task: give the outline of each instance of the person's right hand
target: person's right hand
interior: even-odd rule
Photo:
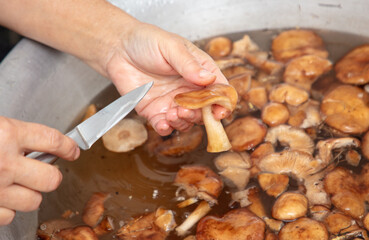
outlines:
[[[21,211],[26,212],[36,210],[39,206],[42,199],[41,192],[49,192],[55,190],[61,182],[62,178],[62,174],[55,166],[25,157],[26,153],[34,151],[47,152],[55,155],[67,160],[74,160],[78,158],[80,152],[78,146],[73,140],[54,129],[39,124],[23,122],[18,120],[6,118],[0,116],[0,225],[7,225],[12,221],[15,215],[15,211]]]

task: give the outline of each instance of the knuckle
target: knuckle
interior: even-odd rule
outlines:
[[[47,132],[47,138],[49,141],[49,150],[52,152],[54,152],[61,148],[63,144],[64,140],[64,135],[61,134],[58,130],[54,129],[48,129]]]
[[[62,180],[62,175],[60,171],[55,167],[54,166],[50,166],[51,168],[50,173],[48,176],[48,180],[46,184],[47,184],[45,191],[46,192],[48,192],[56,190],[60,184]]]
[[[24,207],[25,209],[23,210],[27,212],[29,211],[33,211],[38,209],[42,201],[42,194],[39,192],[34,191],[29,199],[27,203]]]

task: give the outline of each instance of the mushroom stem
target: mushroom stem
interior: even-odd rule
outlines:
[[[204,124],[206,129],[208,141],[207,151],[210,152],[220,152],[229,150],[232,147],[230,142],[221,122],[220,121],[215,119],[212,113],[211,105],[202,108],[202,112]]]
[[[194,197],[190,198],[189,198],[177,204],[177,207],[182,208],[186,207],[195,203],[198,202],[198,198]]]
[[[190,228],[194,225],[211,210],[211,208],[208,202],[204,201],[202,201],[197,207],[187,218],[181,225],[176,228],[176,231],[179,236],[181,236],[185,235]]]

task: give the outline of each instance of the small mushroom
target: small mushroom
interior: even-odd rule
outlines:
[[[102,140],[104,145],[107,150],[114,152],[128,152],[141,145],[147,140],[148,136],[147,131],[143,123],[137,119],[133,119],[125,118],[119,122],[112,128],[108,132],[103,135]]]
[[[253,148],[263,141],[264,137],[266,134],[266,127],[259,119],[252,117],[247,116],[242,118],[237,119],[225,128],[225,130],[231,143],[233,151],[242,151],[249,150]]]
[[[239,209],[232,210],[227,213],[221,218],[213,216],[208,216],[202,219],[198,224],[196,234],[196,239],[199,240],[217,239],[220,240],[239,239],[260,240],[264,239],[265,223],[251,212],[243,207]]]
[[[312,175],[305,177],[304,182],[304,186],[306,190],[305,196],[306,196],[309,202],[309,205],[313,206],[314,205],[320,205],[328,207],[332,206],[331,205],[331,200],[328,193],[325,191],[324,187],[324,183],[323,181],[325,176],[329,170],[332,170],[330,168],[326,168]],[[322,169],[324,165],[321,165]]]
[[[223,37],[215,37],[217,38],[213,38],[206,44],[205,49],[205,50],[212,58],[217,59],[227,56],[231,51],[232,49],[232,42],[229,38]]]
[[[283,124],[287,122],[289,118],[289,112],[286,106],[280,103],[275,103],[271,102],[266,105],[262,110],[262,112],[261,117],[264,123],[271,127],[277,126],[281,124]]]
[[[314,55],[322,57],[327,59],[328,53],[325,48],[323,40],[314,32],[309,30],[294,29],[281,32],[277,37],[273,39],[271,48],[272,48],[273,57],[278,61],[286,63],[290,60],[297,57],[305,55]]]
[[[306,240],[327,240],[329,239],[329,235],[327,230],[323,223],[304,217],[298,219],[297,220],[286,224],[280,231],[278,236],[280,240],[289,240],[293,239]]]
[[[97,112],[97,108],[95,104],[90,104],[87,108],[84,116],[81,122],[85,121],[87,119],[93,115]]]
[[[336,77],[342,82],[346,84],[352,84],[361,85],[365,84],[369,82],[369,44],[365,44],[355,48],[348,53],[340,60],[336,63],[335,67]]]
[[[98,240],[98,238],[97,236],[91,228],[87,226],[78,226],[74,228],[69,228],[63,229],[55,234],[56,238],[56,239],[71,240]]]
[[[201,90],[183,93],[179,94],[175,96],[175,102],[180,106],[190,109],[202,109],[202,115],[206,130],[208,138],[208,143],[207,152],[220,152],[229,150],[232,147],[225,132],[221,122],[215,119],[212,113],[212,105],[215,104],[222,106],[227,109],[233,111],[236,106],[237,100],[238,98],[236,90],[230,85],[219,84],[215,84]]]
[[[281,174],[261,173],[257,176],[257,177],[260,187],[270,196],[277,197],[281,194],[287,189],[289,182],[289,178],[287,175]]]
[[[276,146],[277,142],[283,146],[287,146],[291,150],[297,150],[305,152],[312,154],[314,150],[314,142],[306,132],[301,129],[282,124],[278,126],[270,128],[267,133],[264,140],[271,143]]]
[[[328,231],[332,234],[337,235],[349,232],[358,228],[354,219],[353,219],[349,216],[345,215],[341,213],[337,212],[338,213],[332,213],[327,216],[324,221],[324,222],[327,227]]]
[[[330,126],[344,133],[353,134],[359,134],[364,132],[368,130],[369,126],[369,94],[362,89],[354,86],[346,85],[342,85],[337,87],[325,96],[321,104],[321,111],[325,119],[324,121]]]
[[[243,76],[247,75],[248,76],[252,76],[255,74],[255,70],[247,66],[230,66],[232,67],[228,67],[222,70],[223,75],[229,80],[230,80],[234,78]]]
[[[268,101],[267,91],[266,91],[265,87],[252,87],[254,88],[250,88],[247,92],[246,95],[243,96],[243,99],[247,100],[250,103],[259,109],[262,109],[263,107]]]
[[[283,76],[284,82],[297,86],[304,89],[308,91],[311,89],[311,85],[317,80],[319,76],[328,72],[332,69],[332,63],[328,59],[324,58],[314,55],[307,55],[292,59],[287,65]]]
[[[244,54],[247,52],[251,52],[258,51],[259,49],[258,45],[254,42],[251,39],[249,35],[244,35],[243,38],[233,42],[233,48],[231,54],[233,56],[240,57],[244,57]]]
[[[308,200],[303,194],[290,192],[287,192],[282,194],[282,195],[278,197],[272,208],[272,216],[277,219],[286,221],[287,220],[293,220],[306,215],[308,208]]]
[[[299,127],[305,129],[307,128],[319,126],[322,122],[323,121],[320,114],[320,103],[314,100],[309,99],[308,101],[296,107],[290,106],[288,106],[289,111],[291,116],[290,117],[288,121],[288,123],[292,126]]]
[[[232,85],[236,90],[238,94],[239,99],[246,97],[248,97],[247,94],[251,86],[251,75],[247,74],[244,74],[233,78],[229,80],[230,85]]]
[[[351,149],[347,151],[345,155],[345,158],[348,164],[352,165],[350,166],[354,166],[356,167],[360,164],[361,156],[356,150]]]
[[[317,221],[323,222],[322,221],[328,216],[331,211],[328,207],[320,205],[315,205],[311,207],[310,207],[309,211],[311,218]]]
[[[111,232],[114,231],[114,227],[113,220],[110,216],[105,216],[97,226],[93,228],[93,230],[97,236],[101,236]]]
[[[216,64],[220,70],[223,70],[232,67],[244,65],[246,63],[240,58],[232,58],[228,59],[220,59],[215,61]]]
[[[269,100],[275,102],[282,103],[286,103],[293,106],[298,106],[305,102],[309,99],[309,93],[304,90],[300,88],[293,86],[289,84],[279,84],[275,86],[274,86],[270,92],[269,95]]]
[[[83,211],[82,218],[83,222],[88,225],[92,227],[94,227],[102,220],[104,211],[105,210],[104,206],[104,202],[109,198],[109,194],[105,193],[97,192],[99,193],[94,193],[86,203]]]
[[[53,239],[56,232],[58,232],[63,229],[72,227],[72,223],[64,219],[53,219],[55,220],[50,220],[42,223],[37,230],[37,237],[42,240],[51,240]]]

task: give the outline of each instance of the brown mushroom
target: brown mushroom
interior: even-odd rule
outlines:
[[[98,240],[98,238],[97,236],[91,228],[86,226],[78,226],[74,228],[71,228],[63,229],[55,234],[55,236],[58,238],[56,239],[71,240]]]
[[[341,213],[337,212],[338,213],[332,213],[327,216],[324,221],[326,225],[329,232],[335,235],[341,234],[349,232],[358,228],[354,219],[353,219],[349,216],[345,215]]]
[[[104,145],[107,150],[114,152],[128,152],[141,145],[147,140],[148,136],[147,131],[143,123],[139,120],[135,119],[125,118],[119,122],[112,128],[108,132],[103,135],[102,140]]]
[[[97,112],[97,108],[95,104],[90,104],[87,108],[84,116],[81,122],[85,121],[87,119],[93,115]]]
[[[282,124],[278,126],[270,128],[267,133],[265,137],[265,141],[273,144],[274,146],[278,143],[283,146],[287,146],[291,150],[297,150],[306,152],[312,154],[314,150],[314,142],[306,132],[301,129]]]
[[[272,208],[272,216],[277,219],[286,221],[287,220],[293,220],[306,215],[308,208],[308,200],[303,194],[290,192],[287,192],[282,194],[282,195],[278,197]]]
[[[322,122],[323,121],[320,114],[320,103],[317,101],[309,99],[309,100],[299,106],[295,107],[288,105],[288,109],[290,113],[290,119],[289,117],[288,123],[292,126],[298,127],[306,129],[307,128],[319,126]]]
[[[351,149],[347,151],[345,155],[345,158],[348,164],[352,165],[350,166],[354,166],[356,167],[360,164],[361,156],[356,150],[352,149]]]
[[[268,101],[267,91],[266,91],[265,87],[252,87],[247,91],[246,95],[242,96],[244,97],[242,98],[246,100],[254,106],[259,109],[262,109],[263,107]]]
[[[297,86],[304,89],[308,91],[311,89],[311,85],[318,79],[318,77],[330,71],[332,67],[332,63],[328,60],[315,55],[307,55],[292,59],[287,65],[283,76],[284,82]]]
[[[105,208],[104,207],[104,202],[109,198],[109,194],[105,193],[97,192],[99,193],[94,193],[86,203],[83,211],[82,218],[83,222],[88,225],[92,227],[95,227],[102,219]]]
[[[367,132],[366,132],[362,138],[362,149],[361,147],[362,152],[366,159],[369,159],[369,131]]]
[[[220,59],[215,61],[215,62],[220,70],[223,70],[232,67],[244,65],[246,63],[240,58],[232,58],[228,59]]]
[[[271,48],[272,48],[273,57],[278,61],[285,62],[285,63],[294,58],[305,55],[314,55],[322,57],[327,59],[328,53],[325,48],[323,41],[315,32],[308,30],[293,29],[281,32],[277,37],[273,39]]]
[[[359,134],[364,132],[368,130],[369,126],[369,95],[363,89],[356,87],[348,85],[342,85],[337,87],[325,96],[321,104],[321,111],[325,118],[325,122],[330,126],[344,133],[355,134]]]
[[[363,224],[366,230],[369,230],[369,213],[367,213],[364,218],[363,220]]]
[[[208,216],[204,218],[199,222],[197,227],[196,236],[197,240],[201,240],[216,239],[220,240],[239,239],[260,240],[264,239],[265,224],[263,221],[248,210],[244,208],[239,208],[241,209],[232,210],[227,213],[221,218],[213,216]]]
[[[58,232],[63,229],[72,227],[72,223],[64,219],[53,219],[55,220],[50,220],[42,223],[37,230],[37,237],[42,240],[52,240],[56,232]]]
[[[237,119],[225,128],[227,134],[233,150],[241,152],[242,151],[249,150],[253,148],[263,141],[264,137],[266,134],[266,127],[259,119],[252,117],[247,116],[242,118]]]
[[[324,220],[328,215],[331,211],[328,207],[320,205],[315,205],[311,207],[310,207],[309,211],[311,218],[317,221],[324,221]]]
[[[241,99],[245,97],[247,97],[247,93],[249,90],[251,86],[251,75],[247,74],[244,74],[233,78],[229,80],[230,85],[232,85],[236,90],[238,94],[239,99]]]
[[[289,118],[289,112],[286,106],[280,103],[275,103],[271,102],[273,103],[268,103],[262,110],[261,119],[262,117],[263,122],[267,124],[268,126],[273,127],[287,122]]]
[[[245,76],[252,76],[255,74],[255,70],[250,68],[251,67],[243,66],[230,66],[232,67],[228,67],[222,70],[223,75],[229,80],[230,80],[237,77]]]
[[[97,236],[101,236],[111,232],[114,231],[114,227],[113,220],[110,216],[105,216],[97,226],[93,228],[93,230]]]
[[[352,84],[361,85],[365,84],[369,82],[369,44],[365,44],[355,48],[348,53],[340,60],[336,63],[335,67],[336,77],[342,82],[348,84]]]
[[[228,110],[233,111],[236,106],[237,100],[238,98],[236,90],[230,85],[219,84],[215,84],[201,90],[183,93],[179,94],[175,96],[175,102],[180,106],[190,109],[202,109],[202,115],[206,130],[208,138],[208,143],[207,152],[217,152],[226,151],[230,149],[231,145],[225,132],[221,122],[215,119],[212,113],[212,105],[215,104],[222,106]]]
[[[289,182],[289,178],[287,175],[281,174],[261,173],[257,176],[257,177],[260,187],[270,196],[277,197],[281,194],[287,189]]]
[[[289,240],[293,239],[306,240],[328,240],[329,238],[328,232],[326,228],[323,223],[304,217],[298,219],[297,220],[286,224],[280,231],[278,236],[280,240]]]
[[[233,56],[240,57],[244,57],[244,54],[247,52],[251,52],[258,51],[259,49],[258,45],[254,42],[251,39],[249,35],[244,35],[243,38],[233,42],[233,48],[231,54]]]
[[[275,102],[282,103],[286,103],[293,106],[297,106],[305,102],[309,99],[309,93],[304,90],[300,88],[293,86],[289,84],[279,84],[275,86],[274,86],[270,92],[269,95],[269,100]]]
[[[206,44],[205,49],[205,51],[212,57],[215,59],[219,59],[219,58],[227,56],[231,51],[232,49],[232,42],[229,38],[223,37],[215,37],[217,38],[213,38]]]

